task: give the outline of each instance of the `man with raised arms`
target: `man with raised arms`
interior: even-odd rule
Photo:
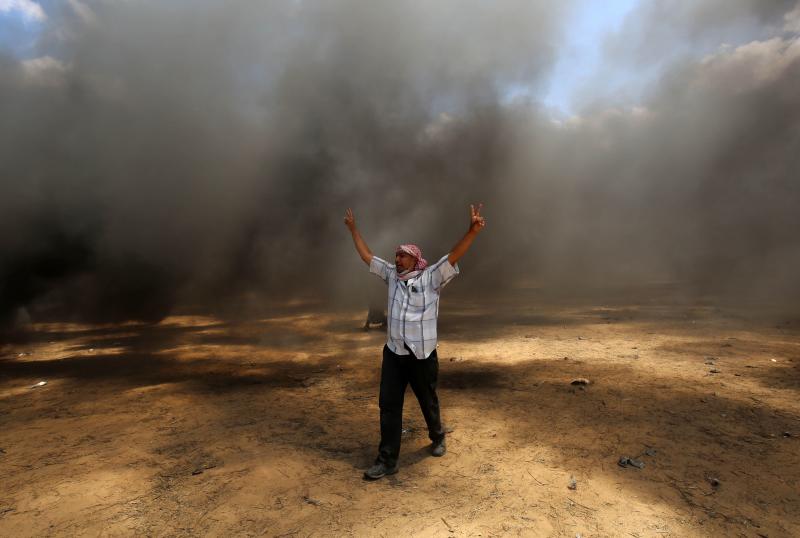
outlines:
[[[396,248],[394,265],[373,255],[358,231],[352,209],[347,209],[344,221],[351,233],[357,252],[373,273],[380,277],[388,286],[388,316],[387,341],[383,349],[379,400],[381,439],[375,464],[363,474],[366,479],[374,480],[397,472],[402,430],[402,411],[406,386],[410,384],[420,406],[428,428],[432,455],[439,457],[446,453],[445,434],[441,421],[438,397],[436,391],[438,374],[437,339],[437,319],[440,293],[443,287],[459,273],[457,262],[467,251],[475,238],[485,225],[481,204],[476,208],[470,205],[470,224],[467,232],[446,256],[429,266],[416,244],[401,244]]]

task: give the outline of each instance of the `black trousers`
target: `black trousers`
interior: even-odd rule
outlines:
[[[438,397],[436,391],[438,376],[438,358],[435,350],[425,360],[419,360],[413,355],[400,356],[394,353],[385,345],[383,351],[379,402],[380,414],[381,439],[377,461],[393,467],[397,464],[401,442],[403,405],[406,388],[409,383],[418,401],[427,425],[430,439],[435,442],[440,441],[445,435],[441,422]]]

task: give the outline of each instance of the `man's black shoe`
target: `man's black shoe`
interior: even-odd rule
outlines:
[[[445,440],[443,437],[439,442],[434,442],[431,446],[431,454],[436,457],[442,457],[446,452],[446,447]]]
[[[376,480],[388,475],[396,474],[398,470],[397,466],[389,467],[385,464],[379,461],[364,473],[364,478],[368,480]]]

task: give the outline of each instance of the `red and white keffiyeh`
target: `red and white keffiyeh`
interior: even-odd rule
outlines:
[[[416,262],[413,268],[402,273],[398,273],[398,278],[403,281],[416,277],[427,267],[428,263],[422,256],[421,250],[417,245],[411,244],[402,244],[397,247],[396,253],[403,252],[415,258]]]

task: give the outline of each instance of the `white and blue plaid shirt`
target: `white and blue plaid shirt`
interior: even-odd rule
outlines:
[[[443,287],[459,273],[458,263],[454,266],[449,263],[447,255],[443,257],[435,263],[425,268],[419,275],[404,282],[399,279],[395,266],[373,255],[369,270],[384,280],[388,285],[388,312],[387,345],[392,352],[399,355],[409,355],[406,344],[417,359],[426,359],[437,347],[437,322],[440,292]]]

